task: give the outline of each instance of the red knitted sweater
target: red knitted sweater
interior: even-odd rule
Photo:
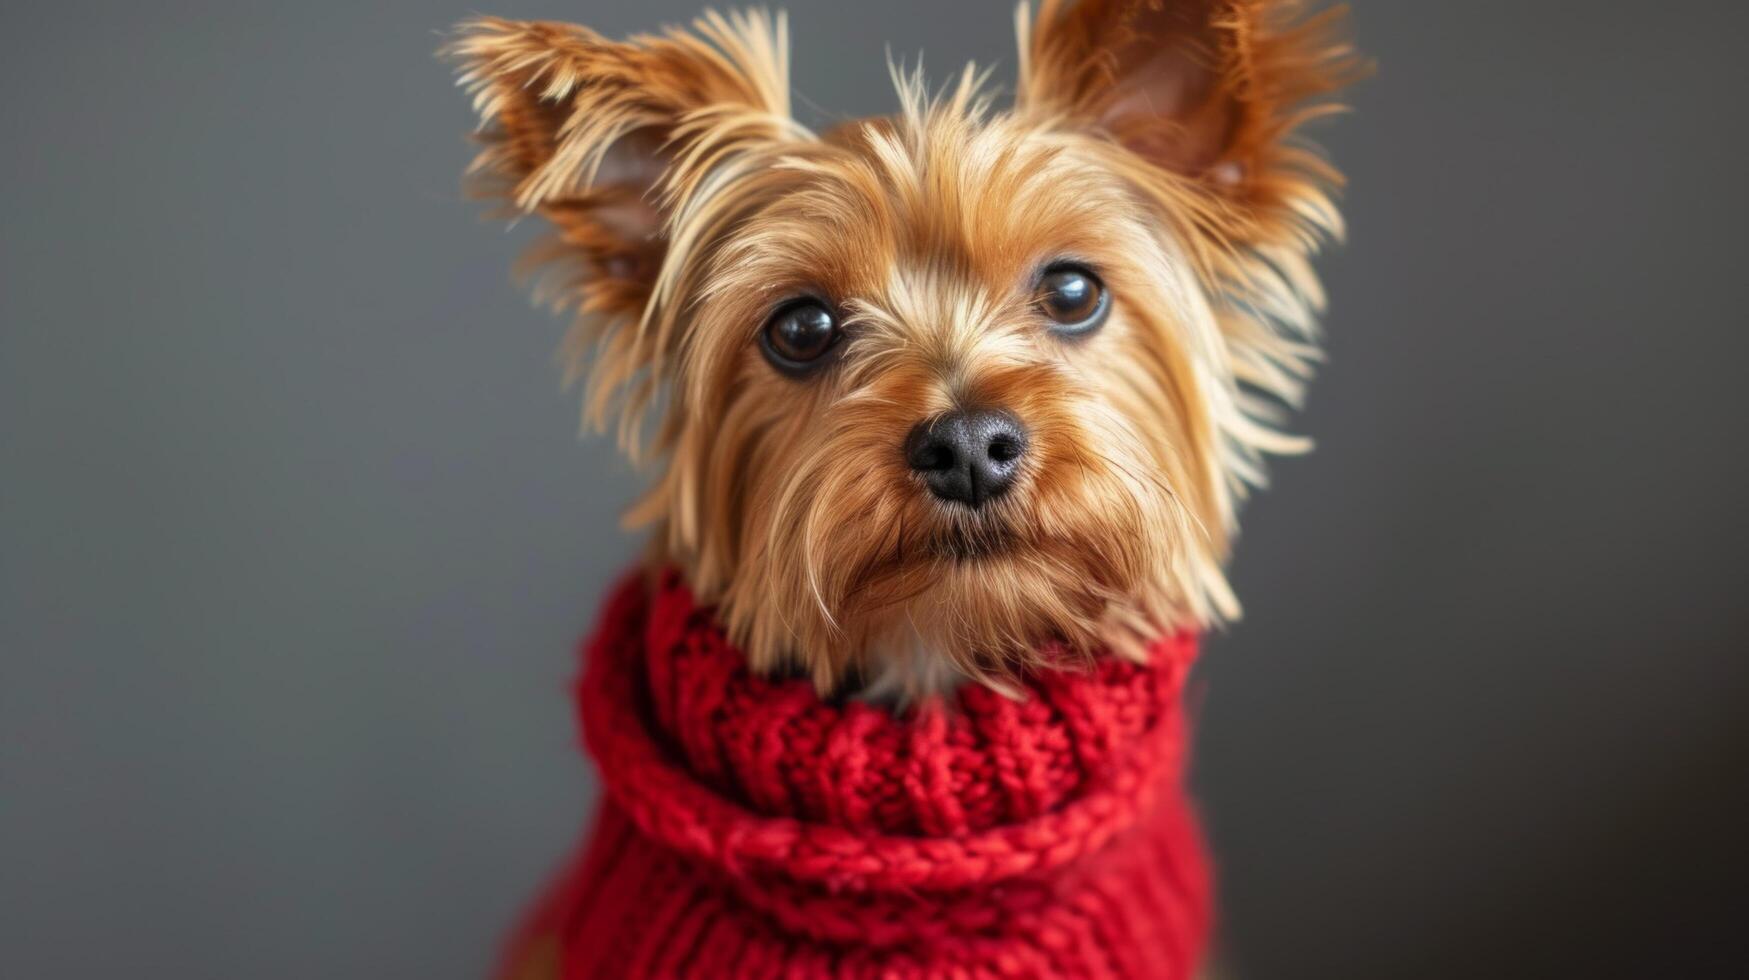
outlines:
[[[1104,658],[1091,670],[1042,673],[1029,679],[1021,701],[968,685],[950,705],[931,705],[901,718],[866,703],[824,703],[804,680],[760,680],[671,573],[651,587],[638,577],[618,587],[585,651],[586,669],[577,689],[584,739],[599,765],[605,794],[593,831],[513,938],[503,977],[976,976],[1188,978],[1200,959],[1210,922],[1210,884],[1199,833],[1180,784],[1185,746],[1181,689],[1195,652],[1194,636],[1179,635],[1155,643],[1147,667]]]

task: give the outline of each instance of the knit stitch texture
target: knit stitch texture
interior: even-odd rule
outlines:
[[[876,705],[822,701],[806,681],[755,678],[712,618],[672,572],[622,582],[584,650],[585,670],[576,690],[584,739],[600,770],[605,794],[592,832],[513,936],[502,977],[1127,977],[1183,980],[1194,973],[1210,929],[1211,887],[1198,826],[1181,787],[1186,735],[1180,695],[1197,646],[1189,633],[1156,641],[1146,666],[1110,659],[1029,676],[1019,700],[970,684],[948,704],[929,704],[898,717]]]

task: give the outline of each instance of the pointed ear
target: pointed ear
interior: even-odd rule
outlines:
[[[502,198],[513,214],[538,212],[551,221],[558,235],[530,257],[539,262],[560,261],[570,274],[553,283],[560,304],[581,306],[583,313],[621,319],[640,316],[651,296],[665,256],[666,221],[710,166],[747,145],[779,138],[790,130],[785,25],[755,12],[724,17],[713,13],[696,20],[694,34],[677,29],[614,43],[581,26],[548,22],[522,22],[484,17],[463,22],[442,53],[460,63],[460,83],[474,94],[483,148],[469,169],[476,196]]]
[[[1157,168],[1192,179],[1231,202],[1260,208],[1286,203],[1291,189],[1282,183],[1309,170],[1318,182],[1333,182],[1336,176],[1320,158],[1285,142],[1291,131],[1306,120],[1336,110],[1323,98],[1364,73],[1366,67],[1342,33],[1345,8],[1335,7],[1306,19],[1300,0],[1046,0],[1030,24],[1023,5],[1019,15],[1021,66],[1018,100],[1020,108],[1063,117],[1105,133]]]

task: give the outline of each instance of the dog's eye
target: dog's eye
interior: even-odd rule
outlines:
[[[761,348],[769,361],[780,370],[792,375],[804,374],[821,366],[829,359],[825,356],[836,347],[840,336],[840,331],[834,314],[817,300],[803,299],[784,306],[771,316],[760,333]]]
[[[1081,336],[1097,330],[1103,323],[1110,308],[1109,294],[1097,276],[1082,266],[1071,264],[1057,264],[1047,268],[1040,278],[1038,288],[1038,306],[1053,323],[1052,331],[1062,336]]]

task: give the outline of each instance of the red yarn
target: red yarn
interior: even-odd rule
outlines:
[[[1087,670],[1042,673],[1027,680],[1022,701],[968,685],[950,706],[932,705],[899,719],[864,703],[826,704],[804,680],[768,681],[749,674],[741,655],[673,574],[650,587],[639,577],[618,587],[586,649],[587,666],[577,689],[584,738],[599,767],[606,794],[592,834],[518,932],[502,975],[570,977],[1190,977],[1200,959],[1210,924],[1210,885],[1199,832],[1180,784],[1185,746],[1180,690],[1195,653],[1195,637],[1181,634],[1155,643],[1146,667],[1104,658]]]

